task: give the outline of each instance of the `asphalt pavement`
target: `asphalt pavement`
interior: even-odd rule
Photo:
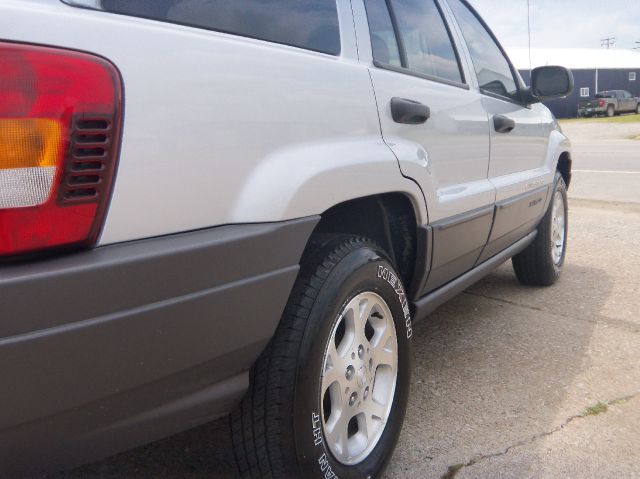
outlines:
[[[573,122],[563,123],[563,129],[572,141],[573,153],[573,166],[575,182],[570,194],[575,198],[613,202],[629,202],[640,203],[640,123]]]
[[[627,139],[635,132],[640,136],[640,125],[571,124],[564,127],[574,144],[574,180],[570,192],[570,230],[567,261],[561,282],[550,288],[531,288],[518,284],[509,263],[436,311],[429,319],[415,326],[413,342],[415,354],[411,399],[402,436],[385,477],[389,479],[414,478],[617,478],[640,477],[640,248],[640,141]],[[160,478],[221,479],[235,477],[225,421],[220,421],[76,470],[50,476],[55,479]]]

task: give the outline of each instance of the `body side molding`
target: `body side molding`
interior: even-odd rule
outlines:
[[[419,300],[412,303],[412,309],[414,322],[419,321],[423,319],[434,311],[440,306],[459,293],[473,284],[492,271],[502,263],[522,251],[533,242],[537,235],[537,229],[505,250],[456,279]]]

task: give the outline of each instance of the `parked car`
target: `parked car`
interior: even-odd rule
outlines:
[[[567,242],[567,190],[571,177],[570,143],[542,101],[570,94],[573,76],[560,66],[534,69],[531,88],[525,86],[490,29],[465,0],[308,0],[303,2],[246,0],[4,0],[0,5],[0,238],[0,356],[2,387],[0,398],[0,477],[61,469],[102,458],[229,414],[240,477],[377,478],[389,460],[401,430],[409,393],[413,324],[511,257],[518,279],[528,285],[551,286],[562,272]]]
[[[583,100],[578,103],[578,117],[586,117],[604,115],[611,117],[623,113],[635,113],[640,114],[640,99],[632,96],[628,91],[620,90],[613,90],[600,92],[595,95],[595,99],[591,100]]]

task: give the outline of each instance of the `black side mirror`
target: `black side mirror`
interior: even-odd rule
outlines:
[[[573,92],[574,86],[574,78],[572,72],[564,67],[556,66],[544,66],[532,70],[531,75],[531,84],[530,95],[534,101],[541,101],[569,96]]]

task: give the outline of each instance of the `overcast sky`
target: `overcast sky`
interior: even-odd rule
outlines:
[[[640,40],[640,0],[530,0],[531,8],[532,48],[555,47],[600,48],[600,40],[607,37],[616,37],[615,48],[632,48],[636,46],[635,42]],[[527,0],[470,0],[492,29],[505,48],[528,47],[527,27]]]

